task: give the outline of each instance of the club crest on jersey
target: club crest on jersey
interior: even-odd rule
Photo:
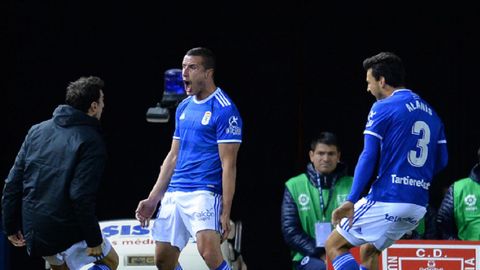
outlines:
[[[181,120],[185,119],[185,112],[183,112],[180,117],[179,119]]]
[[[201,122],[203,126],[204,125],[207,125],[209,122],[211,118],[212,113],[210,111],[206,111],[203,117]]]

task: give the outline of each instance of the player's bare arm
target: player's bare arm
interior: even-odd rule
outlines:
[[[231,229],[230,226],[230,216],[232,203],[235,190],[236,176],[236,164],[237,156],[240,145],[239,143],[230,143],[228,144],[219,144],[219,153],[222,164],[223,173],[222,176],[222,186],[223,192],[222,196],[223,200],[223,208],[221,218],[222,227],[224,231],[222,237],[223,241],[227,236]]]
[[[142,227],[148,226],[151,218],[156,209],[159,202],[162,198],[166,190],[169,183],[175,167],[177,159],[179,148],[179,140],[173,139],[170,151],[167,155],[162,164],[158,178],[147,199],[140,201],[136,210],[136,219],[140,221]]]

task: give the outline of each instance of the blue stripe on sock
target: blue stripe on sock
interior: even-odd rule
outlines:
[[[89,270],[111,270],[107,265],[101,264],[96,264],[91,267],[87,269]]]
[[[227,264],[225,260],[220,264],[221,265],[214,270],[231,270],[231,269],[228,264]]]
[[[332,262],[333,265],[335,270],[356,270],[360,269],[357,267],[359,267],[357,263],[351,254],[351,253],[348,252],[336,257]]]

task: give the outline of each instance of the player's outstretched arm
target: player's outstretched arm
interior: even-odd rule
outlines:
[[[354,171],[354,177],[350,193],[347,198],[347,202],[348,201],[355,203],[359,200],[363,192],[367,186],[374,173],[375,166],[379,157],[380,149],[380,140],[376,137],[365,133],[364,142],[364,148],[360,156]]]
[[[167,188],[174,170],[176,164],[179,148],[179,140],[173,139],[170,151],[167,155],[162,164],[158,178],[147,199],[140,201],[135,212],[136,219],[140,221],[142,227],[149,226],[149,222],[152,216],[155,211],[158,204],[162,198]]]

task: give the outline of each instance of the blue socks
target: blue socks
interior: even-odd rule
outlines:
[[[93,266],[87,269],[88,270],[112,270],[109,267],[103,264],[94,264]]]
[[[227,264],[225,260],[220,264],[221,265],[214,270],[231,270],[231,269],[228,264]]]
[[[368,270],[365,266],[361,265],[360,266],[359,270]]]
[[[335,270],[359,270],[359,266],[357,262],[355,260],[351,253],[348,252],[336,257],[332,262],[333,266]]]

